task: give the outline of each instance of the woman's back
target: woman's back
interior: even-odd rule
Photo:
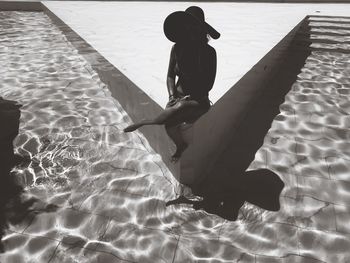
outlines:
[[[216,52],[214,48],[207,44],[195,45],[197,44],[184,44],[176,43],[174,46],[174,54],[176,63],[175,68],[175,73],[179,78],[177,85],[180,85],[185,95],[190,95],[194,98],[201,98],[208,95],[208,93],[211,89],[214,83],[216,72]]]

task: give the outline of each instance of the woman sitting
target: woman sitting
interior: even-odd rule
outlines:
[[[205,22],[203,10],[196,6],[192,6],[183,11],[178,11],[171,14],[165,19],[164,26],[164,33],[169,40],[176,43],[172,47],[171,51],[167,77],[167,85],[169,96],[169,100],[164,111],[160,115],[153,119],[145,120],[131,125],[124,129],[125,132],[131,132],[145,125],[164,125],[169,136],[174,142],[177,148],[175,153],[172,156],[172,160],[177,161],[187,146],[178,130],[178,126],[183,122],[192,123],[209,110],[210,106],[208,95],[213,86],[216,74],[216,69],[217,61],[215,49],[208,44],[209,37],[216,39],[221,36],[215,29]],[[178,77],[176,82],[176,76]]]

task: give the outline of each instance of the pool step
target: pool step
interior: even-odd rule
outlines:
[[[324,35],[337,37],[340,36],[338,37],[346,36],[350,37],[350,35],[347,33],[343,33],[335,31],[318,31],[314,29],[310,30],[310,32],[312,35]]]
[[[310,22],[321,23],[329,23],[340,24],[349,25],[350,27],[350,19],[349,21],[339,20],[321,20],[309,19]]]
[[[350,17],[342,16],[335,16],[319,15],[312,15],[308,16],[309,19],[322,20],[339,20],[350,21]]]
[[[294,40],[295,42],[295,46],[298,48],[314,51],[333,52],[350,53],[350,18],[345,19],[345,17],[329,17],[318,16],[314,17],[308,17],[307,24],[302,27],[296,35]]]

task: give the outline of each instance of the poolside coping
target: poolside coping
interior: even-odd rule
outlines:
[[[38,12],[43,11],[43,4],[40,2],[26,2],[4,1],[0,1],[0,11],[21,11]]]

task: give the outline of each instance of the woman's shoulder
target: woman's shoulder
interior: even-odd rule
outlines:
[[[215,48],[208,44],[206,46],[207,51],[211,53],[212,54],[216,54],[216,52]]]
[[[206,44],[204,49],[205,51],[204,50],[205,57],[211,60],[217,59],[216,58],[216,52],[215,48],[214,48],[208,44]]]
[[[216,52],[215,48],[208,44],[206,44],[200,47],[202,51],[204,50],[206,54],[208,54],[210,56],[216,56]],[[175,55],[176,57],[176,54],[180,54],[184,48],[185,47],[178,43],[174,43],[171,49],[171,53]]]
[[[171,53],[175,55],[179,52],[180,47],[179,44],[175,43],[174,43],[171,49]]]
[[[172,50],[177,53],[181,51],[179,50],[183,50],[184,47],[180,44],[178,43],[174,43],[172,47]]]

